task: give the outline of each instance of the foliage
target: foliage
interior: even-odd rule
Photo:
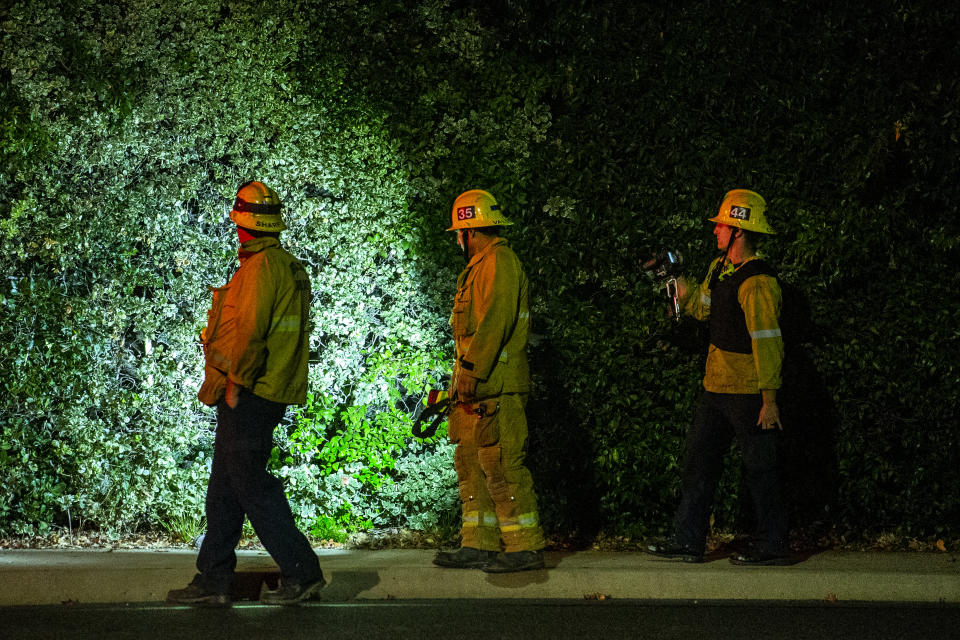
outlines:
[[[823,521],[853,534],[895,530],[911,536],[957,535],[957,367],[958,150],[957,10],[940,2],[893,0],[830,7],[705,0],[683,3],[409,0],[278,0],[101,0],[31,0],[0,8],[0,151],[0,480],[0,532],[41,533],[69,518],[117,532],[198,522],[212,450],[214,415],[195,401],[203,365],[196,338],[209,303],[208,286],[222,284],[235,267],[235,238],[225,216],[239,182],[259,178],[280,192],[290,227],[282,242],[308,266],[314,288],[309,403],[290,410],[277,435],[271,469],[282,478],[301,524],[322,538],[376,526],[443,527],[457,516],[450,444],[409,438],[410,420],[426,389],[444,385],[452,349],[446,318],[459,263],[446,229],[449,203],[465,187],[491,189],[517,224],[509,234],[530,275],[533,313],[530,462],[547,530],[559,537],[661,533],[675,504],[683,436],[698,390],[705,350],[703,327],[665,321],[663,293],[637,267],[647,250],[666,245],[681,251],[696,278],[714,253],[707,219],[726,189],[746,185],[767,196],[778,235],[764,250],[783,276],[807,295],[821,335],[811,344],[794,345],[783,398],[788,481],[797,526]],[[735,465],[722,480],[716,526],[742,527],[743,498]]]
[[[547,337],[537,372],[560,366],[542,406],[563,408],[550,415],[578,436],[564,439],[593,445],[588,458],[569,445],[563,464],[536,458],[545,486],[564,486],[558,517],[600,499],[599,526],[642,535],[665,530],[678,487],[677,459],[702,370],[703,332],[687,323],[668,328],[653,290],[636,272],[645,247],[669,246],[682,252],[695,277],[701,277],[713,250],[705,222],[728,187],[747,186],[767,195],[778,236],[764,249],[784,277],[808,296],[821,336],[815,345],[793,345],[782,401],[789,429],[784,440],[795,525],[834,524],[854,534],[901,526],[905,532],[938,533],[960,525],[951,503],[957,487],[954,402],[941,403],[956,394],[957,308],[946,292],[957,287],[957,181],[956,103],[960,84],[948,70],[960,53],[945,24],[956,24],[957,11],[932,3],[886,2],[835,7],[704,1],[674,7],[612,3],[558,9],[540,30],[540,59],[553,61],[550,102],[553,125],[537,162],[549,182],[531,192],[548,219],[530,235],[540,328]],[[717,526],[737,527],[742,501],[735,465],[720,484]],[[562,485],[572,459],[591,491]]]

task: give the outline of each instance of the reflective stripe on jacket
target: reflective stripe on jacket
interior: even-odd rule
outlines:
[[[226,286],[214,289],[214,300],[208,315],[208,325],[201,334],[206,360],[204,384],[199,395],[201,402],[211,405],[219,401],[228,378],[262,398],[284,404],[302,404],[306,400],[309,335],[310,284],[308,275],[300,262],[280,246],[277,238],[263,237],[241,244],[241,265]]]
[[[719,393],[751,394],[763,389],[779,389],[782,383],[781,374],[784,349],[779,323],[781,307],[781,292],[776,277],[764,274],[758,274],[746,279],[738,289],[737,298],[744,317],[751,342],[751,353],[738,353],[721,349],[711,343],[709,347],[703,386],[708,391]],[[713,261],[708,269],[706,278],[698,287],[692,288],[683,305],[684,311],[699,320],[710,320],[711,302],[710,280],[716,266],[724,258],[720,257]]]
[[[518,258],[505,238],[497,238],[479,253],[473,256],[458,278],[456,295],[450,320],[456,345],[457,360],[454,366],[451,388],[455,389],[460,375],[468,375],[478,380],[476,395],[480,399],[492,397],[505,393],[525,393],[529,391],[529,371],[526,348],[530,317],[528,298],[528,281]]]

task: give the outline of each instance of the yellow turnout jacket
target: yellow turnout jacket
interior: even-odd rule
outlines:
[[[529,369],[526,352],[526,346],[530,320],[527,277],[518,258],[505,238],[498,238],[473,257],[459,276],[451,320],[456,347],[457,360],[454,367],[451,390],[456,390],[459,376],[466,375],[478,379],[476,395],[478,399],[494,397],[504,393],[527,393],[529,389]]]
[[[310,286],[308,274],[300,262],[280,246],[278,239],[265,237],[242,243],[240,250],[240,266],[227,285],[213,289],[213,303],[208,313],[208,324],[201,334],[205,357],[205,379],[198,398],[207,405],[215,405],[223,396],[227,378],[265,399],[284,404],[303,404],[306,399],[309,342],[308,338],[309,326]]]

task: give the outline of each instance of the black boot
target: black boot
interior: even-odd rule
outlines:
[[[752,550],[741,554],[732,555],[729,560],[732,564],[742,566],[787,566],[793,563],[788,553],[784,552],[767,552]]]
[[[183,604],[192,606],[225,608],[232,606],[231,596],[227,593],[209,590],[203,584],[202,577],[198,574],[186,588],[169,591],[166,597],[166,602],[173,604]]]
[[[544,557],[542,551],[520,551],[518,552],[505,552],[499,555],[493,560],[483,567],[484,571],[490,573],[506,573],[530,570],[545,569]]]
[[[671,559],[679,559],[688,563],[698,563],[703,562],[703,551],[686,545],[682,545],[668,540],[667,542],[654,544],[649,545],[645,550],[646,552],[656,556]]]
[[[325,581],[322,576],[316,580],[302,584],[294,583],[287,584],[282,582],[277,590],[272,591],[268,591],[260,597],[260,603],[268,605],[293,605],[312,598],[325,585]]]
[[[496,557],[497,551],[492,551],[482,550],[470,547],[462,547],[454,552],[438,552],[433,560],[435,565],[447,568],[460,568],[464,569],[473,568],[483,568],[492,560]]]

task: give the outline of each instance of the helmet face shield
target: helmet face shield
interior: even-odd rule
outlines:
[[[253,181],[243,184],[238,191],[230,217],[237,226],[250,230],[269,232],[278,232],[286,229],[281,213],[281,204],[277,193],[259,181]]]
[[[450,231],[462,229],[512,225],[512,223],[502,212],[496,200],[490,193],[480,190],[469,190],[458,196],[453,205],[452,212],[452,225],[446,230]]]
[[[728,192],[725,196],[716,215],[709,221],[764,234],[772,234],[776,233],[767,221],[765,214],[766,202],[758,193],[744,189],[736,189]]]

